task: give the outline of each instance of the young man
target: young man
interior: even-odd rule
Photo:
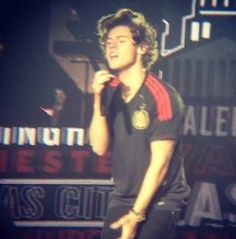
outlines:
[[[93,113],[90,129],[90,142],[95,153],[102,155],[111,149],[112,155],[113,174],[115,186],[108,208],[107,215],[102,232],[102,239],[129,239],[133,238],[140,239],[153,239],[168,238],[170,232],[182,207],[190,191],[186,183],[183,168],[183,164],[180,151],[179,135],[183,118],[183,105],[180,97],[176,91],[166,83],[161,81],[152,75],[148,71],[157,58],[157,51],[156,33],[153,27],[148,24],[142,14],[126,9],[121,9],[117,13],[102,17],[98,23],[98,32],[101,46],[108,64],[110,71],[104,70],[96,72],[93,83],[94,98]],[[108,113],[103,112],[102,95],[104,90],[112,91],[112,99],[109,105]]]

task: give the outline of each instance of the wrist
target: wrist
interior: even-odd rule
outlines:
[[[129,212],[129,214],[132,218],[138,222],[141,222],[146,220],[146,217],[145,212],[141,212],[137,211],[136,210],[132,208]]]
[[[101,111],[101,95],[99,94],[94,94],[93,110],[94,109],[96,111]]]

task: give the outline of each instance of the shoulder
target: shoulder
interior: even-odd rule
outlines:
[[[168,97],[172,97],[173,98],[177,97],[181,98],[180,94],[178,92],[173,86],[162,80],[161,80],[155,75],[151,73],[147,76],[145,83],[146,86],[153,96],[154,95],[156,98],[161,99],[168,99]]]
[[[176,113],[178,111],[182,112],[184,107],[183,101],[182,98],[175,88],[166,82],[162,80],[158,79],[158,77],[153,74],[148,74],[148,75],[145,81],[145,85],[148,91],[152,97],[155,105],[159,120],[162,121],[168,120],[173,118],[173,117]]]

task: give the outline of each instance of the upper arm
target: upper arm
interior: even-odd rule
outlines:
[[[184,105],[182,99],[179,94],[176,93],[178,92],[171,90],[173,91],[168,92],[169,100],[169,117],[163,118],[159,115],[162,114],[162,110],[165,114],[166,112],[165,101],[160,102],[154,101],[154,103],[150,111],[152,116],[151,119],[148,136],[150,141],[154,141],[177,140],[181,134],[182,133],[184,114]]]
[[[175,147],[176,141],[174,140],[157,140],[151,142],[151,159],[150,163],[152,167],[158,168],[160,169],[164,168],[168,168],[169,163],[172,157],[173,152]]]

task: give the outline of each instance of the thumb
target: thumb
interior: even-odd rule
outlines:
[[[125,220],[126,219],[122,218],[112,223],[110,226],[112,229],[118,229],[119,228],[124,224]]]

